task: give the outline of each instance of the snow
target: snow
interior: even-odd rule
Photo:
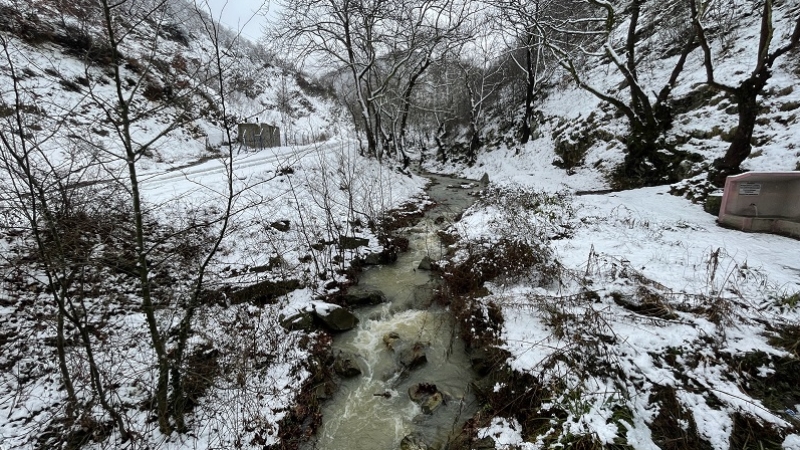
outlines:
[[[536,449],[537,447],[525,442],[520,433],[521,426],[513,419],[509,420],[504,418],[496,417],[492,421],[490,426],[479,431],[478,436],[481,439],[489,437],[494,441],[496,448],[501,449]]]
[[[279,443],[280,424],[311,375],[307,366],[316,335],[284,330],[279,319],[294,312],[324,305],[315,300],[326,293],[325,283],[346,280],[343,274],[329,272],[324,283],[307,259],[310,244],[338,239],[339,234],[368,238],[370,246],[342,253],[342,263],[332,263],[333,252],[320,251],[317,257],[322,268],[346,267],[354,257],[383,249],[367,223],[421,194],[427,179],[399,174],[393,167],[360,157],[357,141],[341,123],[329,100],[308,95],[298,86],[296,73],[273,65],[255,46],[240,41],[225,53],[233,77],[245,78],[254,83],[256,95],[233,94],[227,98],[228,115],[274,123],[280,125],[285,146],[257,151],[235,145],[233,162],[226,159],[227,138],[217,117],[204,116],[159,138],[149,154],[137,161],[142,196],[149,219],[180,228],[194,220],[212,222],[226,206],[228,169],[232,169],[234,194],[232,222],[221,249],[208,268],[208,286],[235,288],[280,277],[299,280],[305,287],[262,307],[231,303],[230,297],[201,307],[194,318],[187,354],[209,355],[218,371],[187,419],[190,432],[163,436],[146,405],[156,384],[155,359],[135,286],[122,274],[103,274],[110,290],[86,302],[90,322],[109,321],[94,347],[106,383],[130,430],[138,436],[137,445],[152,448],[230,448],[263,442],[262,446]],[[48,114],[35,116],[38,125],[53,137],[43,141],[34,157],[64,170],[73,162],[86,163],[86,170],[75,175],[79,181],[127,177],[118,137],[104,123],[102,102],[116,95],[105,71],[62,53],[63,49],[51,43],[35,46],[10,38],[9,54],[18,71],[27,67],[32,75],[20,77],[25,103],[35,104]],[[45,292],[13,291],[5,276],[12,272],[4,265],[0,285],[0,321],[3,325],[0,364],[10,369],[0,372],[0,449],[36,448],[36,438],[49,430],[62,431],[52,418],[62,416],[67,397],[60,383],[52,339],[55,334],[55,310]],[[177,54],[188,61],[192,74],[170,69],[170,81],[190,83],[193,105],[199,109],[218,100],[216,91],[203,84],[202,68],[212,66],[208,50],[211,44],[192,17],[179,22],[190,37],[188,46],[161,40],[155,52],[169,64]],[[149,113],[133,125],[133,137],[138,144],[149,141],[171,126],[182,109],[142,100],[133,103],[134,111]],[[68,347],[67,363],[79,374],[90,373],[80,346]],[[120,48],[126,57],[134,59],[148,55],[147,43],[131,39]],[[163,307],[156,317],[163,330],[176,328],[181,311]],[[172,274],[174,297],[185,295],[192,274]],[[5,88],[0,95],[4,104],[14,104],[6,63],[0,69]],[[92,393],[87,376],[75,379],[78,398],[88,401]],[[104,441],[88,444],[85,448],[125,447],[116,433]],[[0,212],[4,226],[14,222],[3,197]],[[4,256],[18,241],[4,235],[0,249]],[[110,417],[97,405],[90,418],[102,423]],[[43,275],[31,269],[29,285],[46,284]],[[289,219],[289,232],[276,231],[270,224]],[[78,83],[76,91],[63,85],[86,76],[90,86]],[[281,273],[260,270],[276,260]],[[135,71],[123,67],[122,77],[137,79]],[[98,256],[114,246],[99,245],[92,250]],[[275,100],[282,95],[288,99],[282,113]],[[103,151],[89,152],[79,144],[88,142]],[[5,194],[9,179],[1,178],[0,187]],[[142,36],[153,30],[142,26]],[[17,4],[2,0],[3,7]]]
[[[558,302],[560,311],[573,317],[598,317],[591,322],[564,326],[590,326],[588,333],[608,336],[614,344],[601,345],[600,353],[625,375],[620,381],[576,381],[572,388],[583,390],[588,396],[619,391],[619,383],[631,383],[627,403],[635,417],[621,422],[609,420],[611,409],[591,400],[588,412],[567,421],[565,435],[592,433],[599,442],[608,442],[621,433],[637,449],[656,448],[646,426],[653,419],[647,386],[671,386],[677,389],[680,402],[692,413],[699,434],[716,449],[728,449],[732,426],[731,412],[741,411],[782,428],[791,427],[780,411],[773,411],[742,391],[738,381],[731,381],[730,368],[717,360],[717,354],[742,355],[758,351],[782,357],[786,352],[769,344],[764,324],[790,324],[800,322],[800,310],[776,307],[774,298],[800,291],[800,268],[796,255],[800,254],[800,241],[768,234],[749,234],[716,226],[715,218],[685,199],[669,195],[665,186],[605,194],[574,197],[573,235],[550,242],[565,273],[562,278],[592,279],[590,285],[565,281],[549,286],[533,287],[522,284],[486,283],[493,294],[483,300],[500,305],[503,311],[502,345],[511,355],[507,363],[511,369],[536,375],[543,382],[563,378],[574,371],[558,364],[560,356],[583,351],[575,340],[580,330],[568,328],[563,334],[555,332],[551,316],[539,309],[540,302]],[[630,292],[640,283],[665,296],[674,316],[663,318],[641,316],[610,301],[615,292]],[[462,238],[469,240],[489,239],[498,232],[491,222],[503,222],[503,212],[491,206],[465,213]],[[729,304],[729,323],[714,323],[687,305]],[[686,390],[686,379],[714,394],[725,407],[710,406],[707,396]],[[587,288],[599,294],[601,301],[590,303],[567,299]],[[680,373],[661,358],[672,349],[681,349],[676,360]],[[773,368],[758,368],[761,377],[775,373]],[[683,359],[687,356],[701,359],[696,364]],[[496,435],[499,424],[486,429]],[[560,183],[549,190],[564,188]],[[714,342],[707,350],[704,342]]]
[[[735,414],[745,414],[786,432],[783,449],[800,450],[796,419],[746,392],[746,380],[731,367],[735,359],[759,352],[773,359],[792,355],[769,341],[776,327],[800,323],[800,306],[781,305],[778,299],[800,292],[800,241],[768,234],[749,234],[720,227],[700,206],[670,194],[667,186],[608,193],[607,170],[622,159],[620,141],[596,142],[572,174],[554,166],[555,132],[566,124],[577,124],[600,112],[600,102],[586,91],[567,85],[548,96],[540,106],[546,117],[535,140],[524,146],[492,145],[472,167],[428,163],[426,167],[478,180],[486,172],[494,186],[563,195],[563,203],[510,218],[508,209],[495,205],[474,206],[453,229],[463,241],[488,247],[509,234],[531,232],[530,238],[544,239],[560,269],[558,280],[540,284],[514,278],[486,283],[490,295],[480,301],[499,305],[504,319],[500,336],[511,370],[535,376],[543,385],[563,383],[566,389],[546,406],[564,410],[566,417],[533,442],[515,417],[495,417],[478,432],[478,438],[491,438],[499,448],[545,449],[544,439],[586,435],[605,445],[621,438],[637,450],[657,450],[651,427],[661,408],[650,400],[657,387],[674,389],[677,400],[712,449],[729,449]],[[259,95],[231,94],[231,114],[281,125],[290,145],[255,152],[239,148],[232,162],[224,160],[226,134],[209,118],[198,119],[194,130],[181,129],[162,138],[152,157],[141,159],[142,193],[155,219],[180,223],[197,210],[217,212],[224,208],[229,164],[234,175],[234,222],[223,250],[212,263],[213,283],[241,286],[274,279],[258,269],[277,261],[282,277],[302,280],[304,286],[261,308],[245,304],[231,305],[229,298],[205,308],[195,318],[191,349],[221,348],[222,374],[206,392],[191,417],[191,434],[163,437],[145,411],[130,407],[125,420],[154,448],[228,448],[255,439],[257,431],[245,431],[244,423],[257,424],[265,445],[278,443],[279,423],[293,405],[299,388],[311,375],[304,365],[309,356],[300,333],[283,330],[279,320],[305,310],[328,311],[336,306],[318,300],[328,289],[306,259],[310,246],[346,235],[369,239],[370,245],[345,254],[346,259],[381,250],[376,235],[363,223],[422,195],[425,178],[401,174],[389,165],[360,157],[357,140],[345,131],[336,112],[324,100],[304,96],[293,75],[269,64],[258,70],[247,64],[237,73],[259,85]],[[23,345],[0,357],[2,366],[16,357],[13,369],[0,374],[0,448],[34,448],[33,433],[43,431],[65,401],[50,349],[44,342],[55,334],[52,321],[45,323],[0,286],[0,319]],[[37,74],[21,81],[42,108],[74,116],[74,121],[42,146],[58,167],[77,155],[64,151],[75,144],[69,129],[91,130],[103,119],[101,109],[78,110],[89,92],[64,89],[58,83],[87,75],[86,65],[49,44],[39,48],[13,40],[10,57],[19,66],[29,65]],[[119,387],[115,391],[119,404],[140,404],[147,399],[156,376],[143,315],[125,308],[136,300],[118,276],[108,282],[123,285],[114,302],[89,305],[93,311],[113,317],[115,332],[97,355]],[[768,121],[757,128],[755,150],[744,166],[750,170],[794,170],[797,163],[797,110],[787,106],[800,101],[795,62],[789,55],[779,60],[762,101]],[[729,101],[716,94],[714,103],[678,115],[667,138],[692,137],[677,147],[698,153],[708,160],[719,157],[728,146],[720,134],[736,125]],[[715,43],[714,53],[726,55],[717,66],[720,81],[736,84],[752,67],[757,18],[749,14],[728,47]],[[694,93],[705,79],[700,52],[694,52],[674,94],[677,99]],[[180,111],[167,108],[135,125],[136,140],[143,142],[157,135]],[[198,58],[198,66],[208,65],[208,41],[200,37],[187,48],[167,41],[158,53]],[[594,66],[586,74],[602,92],[617,92],[621,77],[607,66]],[[675,59],[651,62],[642,73],[644,85],[661,87]],[[659,301],[657,314],[644,313],[624,304],[639,298],[647,292]],[[275,107],[276,96],[304,97],[310,106],[282,113]],[[787,7],[776,12],[776,36],[784,36],[792,23]],[[617,139],[627,130],[623,119],[609,119],[602,127]],[[609,370],[603,374],[591,371],[574,355],[601,360]],[[106,157],[105,171],[123,175],[122,159]],[[97,134],[92,140],[112,152],[119,150],[113,138]],[[111,98],[111,87],[98,82],[91,87],[95,97]],[[778,373],[772,364],[755,367],[757,377],[768,379]],[[284,219],[290,222],[289,232],[277,232],[269,224]],[[255,47],[243,45],[236,51],[257,60]],[[174,325],[175,318],[167,310],[158,318],[165,326]],[[133,44],[123,49],[134,57],[147,49]],[[87,364],[74,354],[69,363],[85,370]],[[239,353],[245,347],[259,358],[249,361]],[[326,281],[344,281],[342,274],[326,274]],[[59,125],[48,117],[40,119],[45,127]],[[104,76],[101,70],[88,69],[97,80]],[[522,216],[530,227],[514,228]],[[104,445],[122,445],[114,435]],[[24,293],[26,300],[38,301],[37,294]],[[495,394],[509,387],[496,383]],[[455,261],[465,253],[457,245]],[[176,80],[192,77],[175,73]],[[688,430],[689,418],[679,425]]]

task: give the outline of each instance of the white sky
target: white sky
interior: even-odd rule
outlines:
[[[207,2],[211,9],[215,19],[219,19],[225,25],[233,30],[237,30],[242,29],[242,35],[255,42],[259,40],[263,34],[263,28],[266,24],[268,19],[264,17],[266,15],[276,17],[277,4],[268,0],[195,0],[200,4]]]

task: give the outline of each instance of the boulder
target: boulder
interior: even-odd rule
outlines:
[[[316,315],[326,327],[333,331],[338,332],[351,330],[358,324],[358,320],[351,312],[344,308],[336,307],[332,309],[324,312],[315,310]]]
[[[394,351],[395,347],[401,340],[399,334],[395,332],[391,332],[383,335],[383,341],[389,350]]]
[[[431,414],[441,406],[444,402],[444,395],[440,392],[436,392],[425,399],[420,405],[420,406],[424,414]]]
[[[294,290],[299,289],[302,285],[300,280],[288,280],[272,281],[268,280],[246,287],[234,292],[230,293],[228,298],[231,304],[239,304],[247,302],[259,306],[263,306],[266,304],[273,304],[277,302],[279,298]]]
[[[397,259],[397,251],[393,248],[388,247],[378,253],[371,253],[366,255],[360,262],[364,265],[371,266],[394,263]]]
[[[357,286],[354,286],[349,288],[343,300],[347,305],[353,307],[374,305],[382,303],[387,300],[385,294],[380,290],[373,288]]]
[[[359,376],[363,373],[359,366],[357,357],[355,355],[348,352],[339,352],[334,359],[333,369],[335,373],[344,378],[351,378]]]
[[[311,331],[314,327],[314,314],[310,311],[302,311],[300,312],[280,320],[281,327],[291,331]]]
[[[409,387],[409,398],[415,403],[419,405],[425,414],[431,414],[441,406],[444,404],[444,394],[440,391],[438,389],[435,384],[429,383],[419,383]]]
[[[480,184],[484,186],[487,186],[489,183],[489,178],[488,173],[484,173],[480,180]]]
[[[494,450],[496,447],[494,440],[489,436],[479,439],[473,442],[470,448],[474,450]]]
[[[351,250],[356,249],[360,247],[369,245],[369,239],[363,238],[352,237],[344,236],[339,236],[339,244],[342,249],[347,249]]]
[[[363,262],[364,265],[369,265],[373,266],[376,265],[380,265],[382,262],[382,255],[379,253],[370,253],[364,257]]]
[[[270,224],[270,227],[278,231],[283,232],[288,232],[290,229],[290,221],[285,219],[283,220],[275,221]]]
[[[423,270],[431,270],[432,266],[432,262],[430,257],[428,256],[424,256],[426,257],[423,257],[418,266],[418,269]]]
[[[400,444],[400,450],[429,450],[430,448],[420,437],[412,435],[406,435],[402,440]]]
[[[395,346],[396,358],[398,364],[408,370],[413,370],[427,363],[426,348],[428,346],[420,342],[416,342],[411,345],[403,345]]]

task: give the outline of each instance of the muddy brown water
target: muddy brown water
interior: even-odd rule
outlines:
[[[343,380],[337,392],[322,407],[323,421],[315,440],[307,447],[311,449],[340,450],[399,449],[401,441],[409,435],[433,448],[445,448],[447,444],[477,410],[477,404],[470,387],[474,377],[463,342],[459,339],[454,320],[448,311],[430,304],[430,296],[436,281],[430,272],[418,269],[420,261],[427,256],[436,262],[445,252],[436,232],[446,226],[475,201],[471,194],[481,189],[475,181],[425,174],[433,182],[426,191],[436,205],[415,225],[405,230],[404,234],[410,241],[409,251],[401,254],[395,263],[368,269],[360,276],[359,285],[378,288],[387,295],[387,303],[354,311],[361,322],[355,329],[334,337],[333,352],[344,351],[357,355],[363,374],[355,379]],[[383,337],[389,333],[397,333],[404,342],[422,342],[431,344],[426,350],[427,363],[415,370],[404,373],[398,369],[394,354],[384,344]],[[446,397],[445,403],[431,414],[426,414],[409,398],[408,388],[418,383],[433,383]]]

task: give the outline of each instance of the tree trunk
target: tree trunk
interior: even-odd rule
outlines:
[[[666,170],[668,166],[659,153],[662,148],[658,142],[662,131],[637,121],[631,124],[631,131],[627,138],[627,151],[617,180],[623,188],[650,186],[662,184],[662,176],[669,176]]]
[[[520,126],[520,143],[525,144],[530,140],[531,132],[530,122],[533,115],[533,109],[535,86],[535,75],[533,71],[533,60],[532,51],[529,40],[529,44],[526,50],[526,70],[527,74],[526,79],[526,86],[525,109],[523,120]]]
[[[716,159],[713,163],[713,169],[709,178],[714,185],[720,187],[724,186],[727,176],[734,175],[741,172],[741,164],[751,153],[753,136],[759,109],[757,97],[765,85],[769,75],[765,69],[760,76],[751,77],[744,81],[734,92],[734,97],[737,101],[738,123],[731,143],[723,158]]]

